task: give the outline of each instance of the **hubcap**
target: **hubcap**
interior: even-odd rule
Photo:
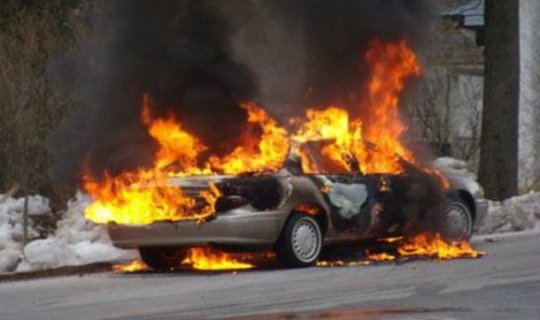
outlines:
[[[471,216],[468,209],[460,203],[453,203],[449,205],[446,211],[447,222],[447,226],[450,232],[451,236],[460,238],[471,234],[472,225]]]
[[[314,222],[309,219],[305,218],[298,221],[295,226],[293,230],[292,237],[292,244],[294,252],[298,259],[304,262],[312,262],[317,256],[320,250],[321,244],[321,236],[320,231],[318,227],[315,222]]]

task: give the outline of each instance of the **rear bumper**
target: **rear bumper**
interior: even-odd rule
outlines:
[[[476,199],[475,202],[476,209],[475,213],[476,213],[475,221],[475,225],[474,229],[477,230],[482,224],[488,212],[488,209],[489,205],[487,200],[483,199]]]
[[[113,224],[109,224],[108,228],[109,234],[115,246],[122,248],[134,248],[148,246],[190,246],[210,244],[245,245],[254,245],[273,244],[278,237],[285,217],[285,213],[278,211],[253,212],[247,208],[240,208],[221,214],[214,219],[199,226],[195,221],[165,222],[160,222],[149,225],[133,226]]]

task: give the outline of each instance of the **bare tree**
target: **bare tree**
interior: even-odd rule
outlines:
[[[421,84],[418,99],[409,104],[409,113],[417,125],[417,131],[425,142],[430,144],[437,155],[449,155],[450,151],[450,136],[451,132],[450,123],[450,110],[449,97],[450,93],[449,78],[446,68],[435,68],[427,73]]]
[[[15,183],[20,184],[26,192],[37,192],[54,197],[55,186],[49,175],[49,167],[51,159],[47,145],[47,138],[51,130],[59,124],[71,106],[66,98],[56,95],[50,87],[47,76],[47,68],[50,62],[61,54],[69,47],[70,41],[58,24],[59,18],[52,12],[44,10],[37,12],[15,11],[8,29],[0,34],[0,176],[0,188],[5,189]]]
[[[473,162],[477,161],[477,155],[479,148],[481,117],[482,80],[478,77],[466,74],[454,75],[451,68],[443,67],[432,67],[427,71],[418,91],[417,99],[406,104],[408,111],[414,122],[417,134],[421,137],[424,142],[429,144],[437,155],[451,156]]]
[[[483,79],[479,77],[466,75],[458,77],[461,81],[458,89],[460,97],[457,102],[452,103],[452,108],[455,114],[453,117],[454,127],[453,140],[452,145],[454,149],[454,155],[471,163],[477,163],[480,146],[481,119],[483,84]]]

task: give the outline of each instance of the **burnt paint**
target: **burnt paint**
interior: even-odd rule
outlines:
[[[350,231],[362,234],[368,229],[371,219],[370,213],[373,203],[372,199],[374,192],[374,187],[369,179],[360,174],[339,174],[335,175],[308,175],[314,183],[320,190],[324,190],[327,186],[324,180],[327,180],[334,184],[353,185],[353,184],[366,186],[367,198],[357,213],[352,215],[350,219],[344,218],[340,213],[340,208],[333,203],[328,192],[321,191],[323,197],[331,210],[330,215],[334,228],[338,231]]]
[[[428,229],[433,218],[434,210],[442,203],[443,193],[435,178],[419,171],[412,171],[407,173],[398,175],[364,175],[360,173],[354,174],[294,175],[308,177],[320,191],[326,204],[330,210],[329,215],[335,230],[341,232],[351,232],[361,235],[406,234]],[[217,184],[224,195],[234,195],[244,197],[256,210],[269,210],[278,207],[285,196],[286,191],[283,183],[282,178],[272,175],[251,175],[236,177]],[[333,185],[358,185],[364,186],[368,196],[356,214],[352,213],[344,217],[339,206],[334,203],[325,188]]]

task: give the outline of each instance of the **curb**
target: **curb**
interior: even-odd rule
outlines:
[[[488,234],[476,235],[471,238],[471,243],[482,241],[497,241],[506,239],[521,238],[525,237],[534,236],[540,234],[540,230],[536,229],[532,229],[530,230],[518,231],[514,232],[500,233]]]
[[[45,278],[61,277],[66,276],[71,276],[75,275],[82,276],[87,274],[100,273],[112,270],[112,263],[96,263],[92,264],[78,266],[66,266],[57,268],[24,272],[0,274],[0,283],[5,282],[27,280],[31,280]]]

